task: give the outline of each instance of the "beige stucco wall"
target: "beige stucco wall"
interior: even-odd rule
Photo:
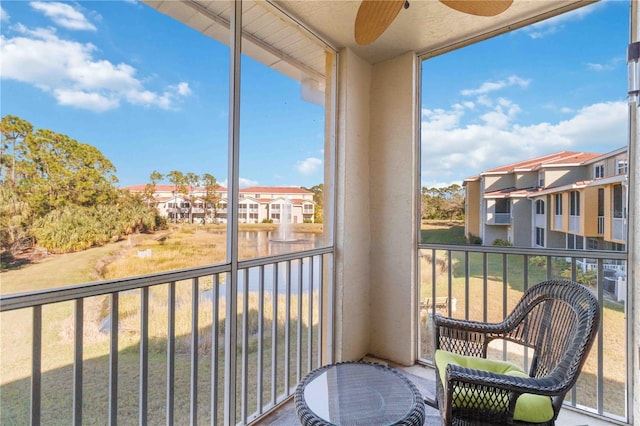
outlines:
[[[465,236],[472,234],[479,237],[480,233],[481,214],[480,210],[480,180],[476,181],[472,181],[466,182],[465,189]]]
[[[530,188],[536,186],[538,179],[538,172],[537,171],[533,172],[521,172],[515,173],[515,187],[518,189],[523,189]]]
[[[587,187],[581,195],[583,198],[583,204],[581,214],[583,216],[584,226],[582,227],[583,235],[597,237],[598,235],[598,187]]]
[[[511,174],[492,175],[488,175],[484,176],[484,192],[490,192],[499,190],[507,188],[515,187],[515,178],[514,174],[510,173]]]
[[[335,247],[335,345],[334,352],[336,361],[356,360],[367,354],[369,349],[369,308],[370,304],[369,291],[370,277],[369,268],[370,262],[369,253],[371,248],[369,187],[370,183],[369,154],[369,111],[372,67],[347,48],[339,52],[338,63],[338,116],[337,129],[336,210],[339,214],[336,218]]]
[[[404,364],[413,364],[416,355],[415,340],[416,320],[415,301],[417,245],[417,229],[416,225],[418,184],[417,150],[418,108],[416,100],[417,59],[414,53],[407,53],[393,59],[373,65],[371,85],[370,170],[370,184],[371,248],[370,277],[371,281],[370,354]]]
[[[532,247],[532,201],[525,198],[514,198],[512,201],[512,234],[512,241],[514,246],[521,247]]]
[[[568,168],[550,168],[545,171],[545,187],[553,187],[565,185],[584,180],[589,179],[590,177],[587,167],[572,167]]]

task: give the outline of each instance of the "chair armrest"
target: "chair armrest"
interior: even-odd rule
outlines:
[[[550,376],[540,378],[530,377],[519,377],[463,367],[452,364],[448,364],[446,373],[447,386],[455,385],[455,383],[466,383],[474,385],[482,386],[489,389],[502,390],[512,393],[516,398],[523,393],[529,393],[548,396],[555,396],[565,391],[561,380],[557,380]]]
[[[445,350],[463,355],[486,357],[486,348],[488,343],[491,339],[500,338],[508,331],[504,322],[500,323],[485,323],[474,321],[455,319],[435,314],[433,318],[434,328],[435,348]]]

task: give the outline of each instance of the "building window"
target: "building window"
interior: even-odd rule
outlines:
[[[618,175],[622,174],[626,174],[628,170],[628,160],[625,158],[621,158],[616,160],[616,172]]]
[[[544,187],[545,183],[545,175],[543,171],[540,171],[538,174],[538,182],[537,186],[540,188]]]
[[[535,202],[535,206],[536,214],[540,215],[544,215],[545,213],[545,208],[544,201],[542,200],[538,200]]]
[[[599,163],[594,166],[594,179],[603,178],[604,176],[604,163]]]
[[[562,198],[562,194],[555,194],[555,214],[558,215],[562,215],[563,213],[563,207]]]
[[[545,242],[544,238],[545,234],[544,229],[545,228],[537,227],[535,229],[535,245],[537,246],[544,247]]]
[[[510,200],[508,199],[497,199],[495,203],[495,213],[510,213]]]
[[[622,185],[618,184],[613,186],[613,218],[622,218],[626,217],[626,212],[624,208],[623,197]]]
[[[570,215],[573,216],[580,216],[580,193],[577,191],[571,191],[570,194]]]
[[[567,249],[571,249],[582,250],[584,249],[584,239],[582,236],[571,234],[567,234]]]

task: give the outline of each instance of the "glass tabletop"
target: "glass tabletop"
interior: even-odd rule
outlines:
[[[377,364],[359,362],[343,363],[323,367],[309,374],[301,384],[302,388],[300,395],[309,413],[297,412],[304,424],[306,417],[316,417],[330,424],[345,425],[389,425],[404,421],[408,424],[422,424],[424,420],[424,403],[418,390],[408,379],[393,369]]]

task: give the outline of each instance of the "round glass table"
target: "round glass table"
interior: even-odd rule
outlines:
[[[303,425],[411,425],[422,426],[425,418],[425,408],[422,396],[414,384],[399,372],[383,365],[363,362],[346,362],[325,366],[311,372],[299,384],[295,393],[295,406],[297,415]]]

